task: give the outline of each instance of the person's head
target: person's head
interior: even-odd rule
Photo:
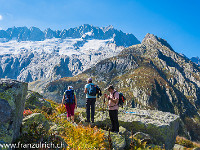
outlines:
[[[109,93],[110,92],[113,92],[114,90],[113,84],[112,86],[111,84],[108,88]]]
[[[92,78],[88,78],[87,82],[90,83],[92,83]]]
[[[73,89],[73,87],[72,86],[68,86],[68,90]]]

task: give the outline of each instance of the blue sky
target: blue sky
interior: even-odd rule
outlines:
[[[29,27],[34,26],[38,27],[43,30],[49,27],[53,29],[66,29],[84,24],[89,24],[100,27],[105,26],[112,25],[116,28],[128,33],[132,33],[141,41],[147,33],[151,33],[167,40],[174,50],[180,53],[184,53],[187,57],[200,56],[200,1],[198,0],[125,0],[0,0],[0,29],[6,29],[15,26],[25,26]]]

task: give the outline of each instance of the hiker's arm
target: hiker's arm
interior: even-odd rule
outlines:
[[[87,88],[85,88],[84,93],[87,94]]]
[[[110,99],[113,103],[117,104],[119,100],[119,94],[117,93],[116,92],[113,98],[110,98]]]
[[[77,109],[77,100],[76,95],[74,95],[75,101],[75,106]]]
[[[113,98],[115,99],[110,98],[110,99],[113,103],[117,104],[117,103],[119,99],[117,98]]]
[[[64,101],[64,97],[65,97],[63,94],[62,104],[63,106]]]

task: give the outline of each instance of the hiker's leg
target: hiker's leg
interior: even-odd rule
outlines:
[[[91,121],[94,122],[94,118],[95,110],[95,105],[96,99],[95,98],[91,100]]]
[[[71,119],[73,123],[74,121],[74,113],[75,107],[75,103],[71,104],[71,108],[70,106],[71,110]]]
[[[90,99],[88,97],[86,103],[86,108],[87,120],[89,123],[90,119]]]
[[[65,104],[65,106],[67,113],[67,120],[70,121],[71,113],[70,112],[70,108],[69,104]]]
[[[117,118],[116,114],[116,110],[113,110],[113,131],[116,131],[116,116]]]
[[[113,116],[114,120],[114,131],[119,132],[119,128],[118,115],[118,110],[114,110],[114,118]]]
[[[111,130],[113,133],[114,129],[114,125],[113,114],[113,110],[109,110],[109,114],[111,122]]]

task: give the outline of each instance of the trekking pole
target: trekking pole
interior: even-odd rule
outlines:
[[[105,98],[104,96],[103,105],[103,115],[104,113],[104,106],[105,102]]]
[[[104,109],[104,101],[103,103],[103,110],[102,119],[103,121]],[[101,113],[101,112],[100,111],[100,113]]]
[[[103,116],[104,114],[104,112],[107,110],[104,110],[105,108],[105,98],[104,96],[103,103]]]
[[[108,103],[106,106],[106,118],[108,115]]]

